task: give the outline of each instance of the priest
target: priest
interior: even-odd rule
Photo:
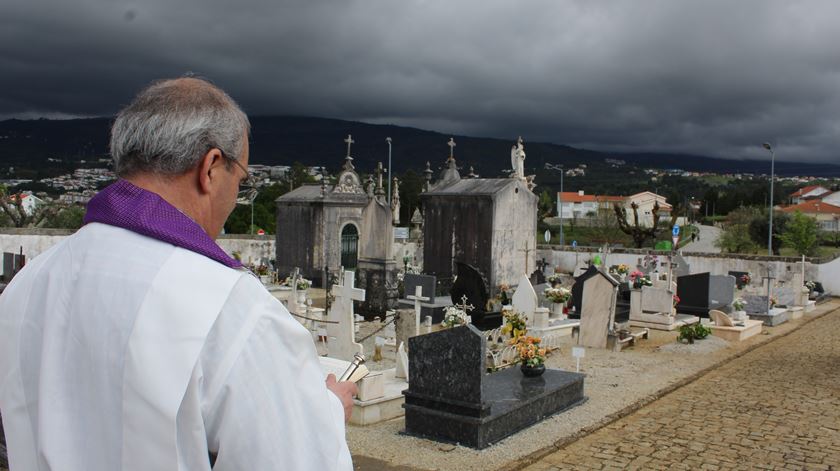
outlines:
[[[243,188],[249,184],[249,121],[236,103],[223,91],[202,79],[189,77],[157,82],[144,89],[116,118],[111,133],[111,152],[118,181],[98,193],[88,205],[83,228],[31,261],[9,285],[0,299],[0,402],[11,470],[188,470],[353,469],[344,431],[356,385],[323,377],[312,337],[249,271],[214,243]]]

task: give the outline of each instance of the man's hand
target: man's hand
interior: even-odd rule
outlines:
[[[345,422],[349,422],[352,413],[353,401],[353,397],[357,394],[358,390],[355,383],[346,381],[339,382],[338,383],[334,374],[329,374],[326,379],[326,387],[336,395],[341,401],[344,408]]]

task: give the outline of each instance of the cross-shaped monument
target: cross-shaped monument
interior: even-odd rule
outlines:
[[[451,137],[447,144],[450,148],[450,151],[449,160],[454,160],[454,148],[456,144],[453,138]]]
[[[346,144],[347,142],[347,157],[350,157],[351,155],[350,153],[351,145],[356,141],[352,140],[352,137],[349,133],[347,137],[344,141]]]
[[[328,314],[329,320],[338,324],[327,324],[328,336],[336,338],[335,342],[330,344],[330,357],[337,358],[347,361],[351,361],[356,353],[363,354],[363,348],[361,344],[355,342],[355,318],[353,308],[353,300],[365,301],[365,290],[354,287],[354,271],[344,271],[343,284],[332,286],[331,293],[334,299]]]
[[[466,295],[461,296],[461,304],[455,304],[455,307],[467,313],[474,310],[476,308],[471,304],[467,304],[468,299]]]
[[[527,276],[528,271],[529,253],[535,250],[533,249],[529,249],[529,244],[527,240],[525,243],[525,249],[520,249],[520,251],[525,252],[525,272],[524,272]]]
[[[420,303],[425,301],[429,301],[430,297],[426,296],[422,296],[422,286],[415,286],[415,294],[406,296],[407,299],[414,301],[415,321],[415,336],[420,335],[420,327],[421,307]]]

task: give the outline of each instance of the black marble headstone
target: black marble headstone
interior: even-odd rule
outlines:
[[[574,313],[570,313],[569,318],[579,318],[581,310],[581,305],[584,282],[598,273],[597,267],[591,264],[587,270],[576,278],[571,290],[572,303],[575,308]]]
[[[710,273],[709,272],[682,276],[677,279],[677,296],[681,299],[676,307],[677,312],[705,317],[708,317],[709,310],[713,308],[709,303]]]
[[[467,304],[471,304],[475,309],[469,312],[473,325],[482,330],[489,330],[500,326],[502,322],[502,318],[500,313],[490,313],[486,312],[486,306],[489,298],[486,279],[476,268],[464,263],[456,262],[457,270],[457,278],[452,287],[450,295],[453,304],[462,304],[465,295]]]
[[[15,254],[6,252],[3,252],[3,280],[8,283],[12,278],[14,274],[14,258]]]
[[[481,449],[547,417],[582,401],[584,378],[582,374],[549,369],[540,377],[527,378],[516,368],[511,368],[489,375],[485,374],[486,342],[481,332],[469,325],[409,338],[409,388],[402,392],[405,396],[405,433]]]

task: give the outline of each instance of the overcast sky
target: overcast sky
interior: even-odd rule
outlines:
[[[776,144],[778,160],[840,162],[840,1],[693,0],[689,1],[439,0],[302,1],[268,0],[225,2],[214,0],[11,0],[0,5],[0,119],[112,115],[150,80],[193,72],[208,77],[229,92],[250,115],[297,114],[406,125],[448,133],[553,142],[591,149],[626,151],[674,151],[730,158],[770,158],[759,144],[768,140]]]

